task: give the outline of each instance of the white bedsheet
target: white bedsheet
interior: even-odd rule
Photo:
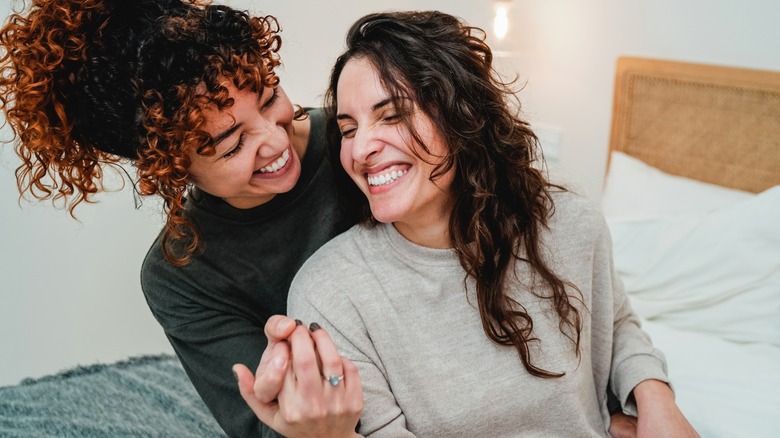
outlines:
[[[653,321],[644,321],[643,327],[650,335],[653,341],[666,355],[670,374],[678,405],[703,438],[780,438],[780,348],[762,344],[742,345],[687,330],[679,330]]]
[[[613,153],[602,205],[613,236],[615,267],[623,280],[633,305],[654,342],[666,355],[672,384],[681,410],[704,438],[780,438],[780,186],[755,195],[669,175],[621,153]]]

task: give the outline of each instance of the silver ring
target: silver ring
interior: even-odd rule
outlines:
[[[339,382],[344,379],[344,375],[339,376],[333,375],[326,378],[325,378],[331,386],[335,387],[338,386]]]

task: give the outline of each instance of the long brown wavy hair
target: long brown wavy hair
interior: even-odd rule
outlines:
[[[539,143],[528,123],[522,119],[512,81],[502,81],[492,67],[492,53],[485,41],[485,31],[467,25],[456,17],[435,11],[370,14],[358,20],[347,33],[347,50],[338,59],[332,71],[326,102],[332,159],[337,160],[341,135],[335,122],[337,82],[345,65],[351,59],[364,58],[372,63],[402,116],[411,114],[413,103],[430,118],[447,143],[450,152],[430,175],[432,181],[452,169],[455,173],[452,191],[454,204],[449,224],[451,242],[467,275],[476,281],[478,308],[485,333],[494,343],[514,347],[528,373],[544,378],[559,377],[564,374],[542,369],[532,363],[529,345],[540,340],[533,335],[533,320],[522,305],[507,292],[508,277],[514,274],[515,263],[526,263],[551,291],[531,290],[537,296],[550,301],[560,318],[559,330],[572,341],[578,358],[580,353],[581,316],[573,301],[582,300],[577,287],[557,276],[544,259],[540,236],[554,210],[550,189],[563,189],[550,184],[539,169]],[[351,181],[341,181],[354,203],[361,205],[363,223],[374,223],[367,200]],[[421,150],[429,152],[407,117],[404,122]],[[576,293],[572,297],[566,292],[569,285]]]
[[[255,91],[279,85],[274,70],[280,63],[278,52],[281,45],[278,22],[273,16],[251,17],[245,12],[199,0],[32,0],[26,13],[13,13],[0,31],[0,107],[13,130],[16,152],[23,162],[15,172],[20,195],[27,193],[41,200],[62,201],[73,215],[74,208],[102,189],[103,168],[128,160],[133,161],[138,173],[137,190],[143,195],[161,195],[167,220],[163,233],[164,256],[174,264],[186,264],[199,247],[198,232],[185,215],[184,202],[190,183],[188,153],[215,154],[212,139],[203,129],[205,119],[201,109],[207,104],[223,109],[234,104],[222,82],[229,79],[237,88]]]

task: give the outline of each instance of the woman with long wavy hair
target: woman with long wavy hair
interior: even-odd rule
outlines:
[[[367,436],[539,436],[576,437],[609,436],[608,386],[617,394],[622,410],[638,415],[638,436],[697,436],[673,401],[663,357],[640,327],[612,265],[610,236],[602,216],[586,200],[549,182],[541,170],[537,138],[509,100],[515,94],[493,73],[491,52],[481,31],[440,12],[373,13],[357,21],[348,32],[346,50],[334,66],[325,103],[335,151],[352,182],[352,201],[362,206],[361,223],[327,243],[304,264],[291,285],[288,313],[328,331],[343,354],[358,366],[366,399],[359,432]]]
[[[340,203],[334,175],[341,170],[326,159],[324,117],[321,109],[295,110],[273,70],[279,65],[280,29],[274,16],[259,16],[198,0],[31,0],[25,13],[13,13],[0,31],[0,105],[14,133],[16,151],[22,162],[16,172],[19,193],[63,202],[71,211],[101,190],[104,170],[129,161],[137,170],[136,190],[142,195],[159,195],[163,201],[166,224],[144,260],[140,279],[147,301],[202,399],[230,436],[276,436],[262,421],[287,436],[306,435],[323,428],[335,434],[352,434],[361,408],[360,381],[353,364],[342,360],[324,332],[313,334],[283,316],[289,284],[298,268],[316,248],[354,223],[354,215]],[[252,409],[243,400],[231,368],[241,376],[258,369],[258,381],[243,390]],[[322,370],[307,365],[318,360],[335,366]],[[322,374],[346,377],[335,387]],[[289,373],[296,376],[298,386],[282,384]],[[295,340],[296,350],[292,357],[285,339]]]

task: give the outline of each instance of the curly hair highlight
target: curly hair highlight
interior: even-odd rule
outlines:
[[[0,33],[0,44],[4,50],[0,62],[0,105],[18,140],[15,149],[23,164],[15,171],[20,194],[28,191],[36,198],[62,200],[74,196],[69,205],[71,214],[76,205],[101,189],[102,170],[98,163],[102,161],[111,162],[114,158],[88,147],[82,147],[73,135],[74,122],[66,108],[66,98],[61,90],[71,78],[61,74],[63,65],[79,62],[85,55],[89,42],[87,33],[80,30],[81,24],[105,13],[105,5],[98,1],[87,0],[79,3],[77,11],[73,7],[76,1],[52,3],[33,1],[29,15],[12,14]]]
[[[102,189],[103,165],[115,165],[125,158],[133,161],[138,173],[138,191],[143,195],[158,195],[163,198],[166,221],[163,237],[165,259],[175,264],[186,264],[200,246],[197,230],[185,214],[184,203],[189,187],[189,152],[212,156],[215,152],[209,134],[202,130],[205,122],[202,109],[209,104],[221,109],[234,105],[224,81],[229,81],[237,88],[258,92],[264,87],[277,87],[279,80],[273,70],[281,63],[278,53],[281,46],[278,23],[273,16],[253,17],[245,12],[199,0],[33,0],[26,15],[14,12],[0,32],[0,106],[14,131],[15,149],[23,162],[16,171],[19,194],[29,193],[40,200],[64,201],[72,216],[74,208]]]

